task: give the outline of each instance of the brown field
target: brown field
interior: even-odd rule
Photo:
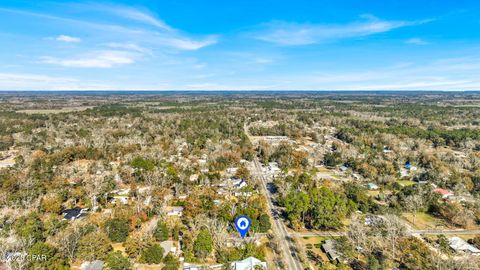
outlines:
[[[95,108],[92,106],[85,106],[81,107],[66,107],[58,109],[34,109],[20,110],[16,111],[17,113],[36,114],[52,114],[65,113],[83,111],[88,109]]]

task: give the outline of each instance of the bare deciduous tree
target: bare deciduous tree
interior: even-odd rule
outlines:
[[[370,249],[370,245],[368,244],[368,240],[369,236],[368,233],[369,229],[366,227],[365,223],[362,219],[357,216],[353,216],[352,219],[347,236],[348,236],[353,243],[358,247],[360,247],[368,253],[369,253]]]
[[[412,212],[413,218],[413,225],[415,225],[416,219],[417,214],[420,209],[424,206],[424,201],[423,197],[421,193],[416,193],[411,195],[406,198],[406,208],[410,211]]]
[[[398,217],[396,215],[388,214],[389,215],[385,215],[384,226],[385,231],[385,235],[389,242],[390,242],[391,250],[391,257],[395,259],[396,250],[396,246],[397,242],[399,239],[407,234],[407,229],[402,220]]]
[[[34,242],[34,238],[21,239],[23,238],[17,238],[12,232],[9,237],[5,239],[0,239],[0,262],[3,262],[5,265],[7,270],[20,270],[27,269],[29,264],[27,253],[29,248]]]
[[[78,243],[82,235],[78,226],[74,226],[71,231],[62,232],[59,236],[58,239],[58,245],[59,251],[65,255],[72,263],[75,258],[75,255],[77,248]]]

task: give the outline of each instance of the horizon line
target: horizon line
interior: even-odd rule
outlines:
[[[220,89],[184,89],[180,90],[176,89],[166,90],[156,90],[132,89],[128,90],[124,89],[105,89],[101,90],[91,89],[76,90],[72,89],[68,90],[51,90],[47,89],[23,90],[24,89],[16,90],[4,90],[0,89],[0,92],[479,92],[480,89],[471,90],[467,89],[454,90],[416,89],[360,89],[356,90],[348,89],[337,89],[333,90],[329,89],[318,89],[314,90],[296,89],[281,89],[277,90],[271,89],[260,90],[256,89],[246,89],[242,90],[228,89],[218,90]]]

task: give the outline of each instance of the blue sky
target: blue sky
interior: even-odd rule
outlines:
[[[480,1],[416,0],[345,0],[341,1],[301,0],[292,1],[268,0],[216,1],[211,0],[193,1],[170,0],[158,1],[33,1],[5,0],[0,2],[0,90],[298,90],[480,90]]]

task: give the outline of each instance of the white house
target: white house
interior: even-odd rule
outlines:
[[[234,195],[236,197],[248,197],[252,196],[252,192],[235,192]]]
[[[181,195],[179,195],[176,197],[180,200],[184,200],[187,199],[187,195],[183,195],[185,194]]]
[[[238,170],[238,168],[236,167],[230,167],[226,169],[226,172],[230,174],[235,174]]]
[[[182,216],[184,208],[179,206],[180,207],[168,207],[167,210],[167,216],[178,216],[178,217]]]
[[[99,260],[95,260],[90,262],[85,262],[81,264],[80,269],[85,270],[102,270],[104,267],[104,262]]]
[[[120,189],[112,191],[113,197],[111,201],[112,204],[115,204],[120,203],[124,205],[126,205],[129,203],[130,197],[129,198],[130,189]]]
[[[170,240],[168,240],[160,243],[160,245],[164,250],[167,253],[171,253],[175,255],[177,254],[177,248],[175,242]]]
[[[275,176],[279,174],[281,171],[279,167],[277,162],[269,162],[267,166],[263,168],[265,172],[265,173],[270,174]]]
[[[240,189],[247,186],[248,184],[242,179],[237,179],[233,180],[232,178],[232,183],[234,187],[234,188],[239,189]]]
[[[111,201],[112,204],[116,204],[119,203],[123,205],[127,205],[129,201],[129,196],[116,195],[114,196],[113,197]]]
[[[232,268],[236,270],[254,270],[256,266],[257,268],[260,267],[266,270],[267,269],[267,265],[266,262],[263,262],[253,257],[249,257],[245,259],[240,261],[236,261],[231,263]]]

